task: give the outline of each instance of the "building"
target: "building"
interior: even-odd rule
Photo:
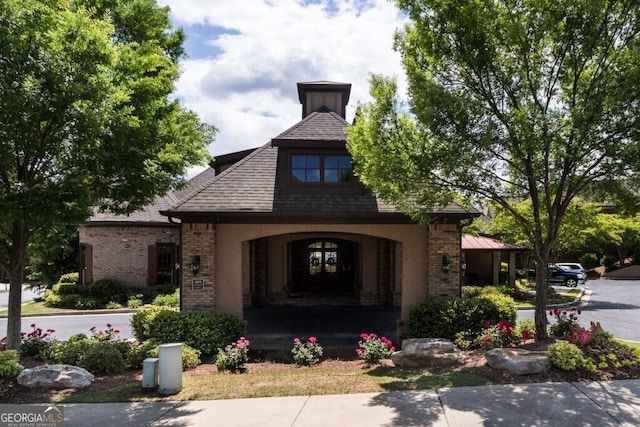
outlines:
[[[99,257],[113,255],[118,247],[136,251],[143,260],[146,248],[147,267],[138,262],[139,275],[133,272],[136,268],[119,267],[140,282],[145,274],[150,285],[174,264],[183,267],[170,273],[179,275],[182,288],[181,301],[183,310],[212,310],[230,313],[242,318],[244,308],[321,302],[373,306],[399,306],[402,319],[407,320],[411,308],[431,298],[460,295],[461,281],[461,221],[479,215],[453,204],[431,214],[431,225],[422,226],[377,197],[354,177],[350,155],[346,149],[345,116],[351,84],[323,81],[297,83],[302,111],[301,120],[259,148],[223,156],[223,165],[205,172],[182,194],[171,196],[177,203],[157,203],[153,209],[160,211],[165,221],[151,222],[161,217],[148,214],[148,224],[115,222],[95,216],[81,234],[81,243],[92,246],[92,277],[97,278]],[[97,242],[98,234],[104,242],[111,238],[113,246]],[[130,233],[135,228],[137,237],[134,246]],[[120,261],[133,260],[133,256],[124,256]],[[161,258],[165,251],[173,255]],[[108,271],[100,267],[100,275]]]

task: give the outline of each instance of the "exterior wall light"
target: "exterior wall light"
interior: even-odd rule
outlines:
[[[194,257],[193,255],[192,261],[190,265],[191,272],[192,272],[194,276],[196,276],[200,270],[200,265],[201,261],[199,255],[195,255]]]
[[[447,256],[448,255],[443,255],[442,258],[442,270],[444,273],[448,273],[450,270],[450,261]]]

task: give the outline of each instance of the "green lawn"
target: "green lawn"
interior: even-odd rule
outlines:
[[[198,374],[183,375],[182,390],[177,394],[167,397],[156,393],[146,394],[142,392],[140,381],[131,381],[100,391],[76,391],[62,398],[59,403],[78,403],[138,401],[235,399],[280,396],[342,394],[391,391],[400,390],[418,390],[451,387],[485,385],[489,384],[489,380],[480,376],[458,372],[431,373],[423,369],[402,369],[391,367],[378,367],[368,368],[363,364],[328,361],[312,367],[296,367],[292,365],[274,363],[271,368],[268,363],[254,372],[250,366],[247,372],[238,374],[209,372]]]
[[[547,306],[565,304],[572,303],[576,298],[581,291],[578,289],[571,289],[555,294],[549,297],[547,301]],[[531,295],[530,297],[525,300],[520,300],[516,302],[519,308],[533,308],[535,305],[535,295]]]
[[[30,315],[56,313],[65,313],[77,311],[72,309],[66,309],[58,308],[46,307],[43,302],[32,302],[22,306],[22,310],[21,311],[22,315]],[[0,310],[0,317],[8,315],[8,310]]]

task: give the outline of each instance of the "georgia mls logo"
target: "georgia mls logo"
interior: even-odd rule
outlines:
[[[62,408],[55,405],[50,405],[46,407],[39,405],[8,405],[0,407],[0,427],[60,427],[63,425],[64,417]]]

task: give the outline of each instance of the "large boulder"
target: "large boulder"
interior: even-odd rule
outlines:
[[[38,387],[52,389],[64,389],[68,388],[81,389],[89,387],[94,379],[94,375],[82,368],[74,366],[62,364],[54,364],[52,365],[42,365],[31,368],[25,369],[18,375],[17,380],[19,384],[31,388]]]
[[[524,375],[542,373],[550,368],[550,361],[547,352],[543,351],[531,351],[523,349],[509,348],[497,348],[489,350],[485,353],[485,357],[489,366],[494,369],[503,370],[516,375]]]
[[[396,367],[411,368],[436,367],[458,365],[464,361],[464,353],[460,350],[448,339],[434,338],[418,338],[414,339],[407,339],[402,341],[402,349],[393,353],[391,358]]]

